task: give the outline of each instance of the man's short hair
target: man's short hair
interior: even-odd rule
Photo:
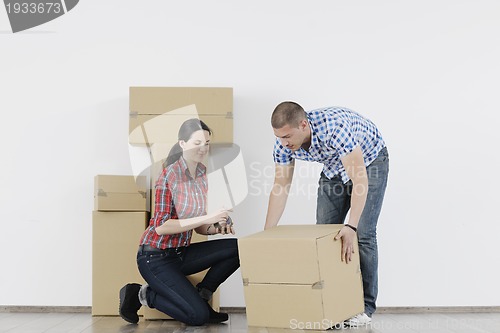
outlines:
[[[303,108],[299,104],[290,101],[286,101],[281,103],[277,106],[273,112],[271,119],[271,123],[273,128],[277,129],[281,128],[286,125],[293,127],[298,127],[301,121],[306,118],[306,114]]]

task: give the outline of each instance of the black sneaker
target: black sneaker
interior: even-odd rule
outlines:
[[[228,320],[229,318],[228,314],[224,313],[217,312],[214,310],[213,309],[208,302],[206,302],[209,312],[209,318],[208,323],[215,324],[224,322]]]
[[[137,313],[141,306],[138,295],[141,285],[136,283],[128,284],[121,288],[119,295],[120,302],[119,305],[119,313],[122,318],[126,321],[130,323],[137,324],[139,320],[139,317]]]

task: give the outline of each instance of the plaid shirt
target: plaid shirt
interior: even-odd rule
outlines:
[[[338,107],[327,107],[307,112],[307,117],[311,130],[311,145],[308,150],[301,148],[294,152],[283,146],[278,138],[276,139],[273,156],[276,163],[285,165],[290,164],[293,159],[299,159],[309,161],[315,161],[324,164],[323,173],[330,179],[337,175],[340,175],[344,183],[348,183],[349,178],[340,159],[350,153],[359,145],[363,153],[365,166],[369,166],[373,160],[377,157],[379,152],[385,147],[385,143],[380,133],[374,123],[355,112],[346,108]]]
[[[193,180],[186,163],[182,156],[178,161],[164,168],[155,186],[155,210],[148,227],[141,238],[140,245],[146,244],[160,249],[171,248],[176,248],[182,246],[189,246],[193,230],[191,230],[177,234],[165,235],[158,235],[154,229],[170,219],[183,219],[201,216],[206,214],[207,204],[207,195],[208,185],[207,181],[206,168],[203,164],[199,163],[196,170],[196,175]]]

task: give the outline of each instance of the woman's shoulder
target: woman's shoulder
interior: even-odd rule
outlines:
[[[174,182],[177,178],[178,176],[178,172],[176,172],[174,165],[175,163],[164,167],[161,172],[157,180],[156,185],[164,185],[168,183]]]

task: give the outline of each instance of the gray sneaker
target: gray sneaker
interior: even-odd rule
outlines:
[[[348,319],[344,322],[346,326],[351,327],[359,327],[366,326],[370,324],[372,320],[368,315],[364,313],[360,313],[360,314],[354,316]]]

